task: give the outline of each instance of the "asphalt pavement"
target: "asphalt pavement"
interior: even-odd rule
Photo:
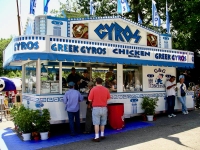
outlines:
[[[148,127],[121,133],[106,136],[105,132],[106,139],[96,143],[89,140],[82,141],[66,144],[61,145],[42,149],[43,150],[80,150],[78,149],[85,150],[200,150],[200,110],[194,110],[190,111],[188,115],[184,115],[181,113],[176,113],[177,116],[173,118],[167,118],[166,114],[157,116],[157,120],[152,122],[155,125]],[[132,121],[135,121],[134,117]]]

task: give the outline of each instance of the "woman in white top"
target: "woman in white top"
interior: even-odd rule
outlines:
[[[182,106],[182,113],[185,114],[183,115],[188,114],[187,108],[186,105],[186,91],[187,89],[185,84],[184,83],[184,77],[185,76],[181,75],[179,77],[179,82],[177,84],[177,97],[180,102],[181,102]]]

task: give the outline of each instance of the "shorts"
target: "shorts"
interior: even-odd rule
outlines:
[[[93,125],[99,125],[103,126],[106,125],[107,121],[107,107],[93,107],[92,111],[92,115]]]

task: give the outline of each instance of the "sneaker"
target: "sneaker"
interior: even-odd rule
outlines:
[[[90,132],[85,131],[82,133],[86,134],[90,134]]]
[[[175,114],[171,114],[172,117],[176,117],[176,115]]]
[[[186,110],[186,114],[189,114],[188,110],[187,112]]]
[[[100,142],[100,138],[95,139],[94,137],[92,140],[94,142]]]
[[[182,112],[182,114],[186,115],[187,113],[186,112]]]
[[[169,118],[172,118],[172,115],[168,115]]]

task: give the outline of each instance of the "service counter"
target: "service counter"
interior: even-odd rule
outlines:
[[[158,102],[158,106],[156,109],[156,113],[164,113],[166,110],[167,105],[166,104],[166,92],[158,92],[154,91],[156,92],[144,92],[124,93],[111,93],[111,98],[108,102],[108,104],[113,103],[123,103],[124,105],[124,118],[128,118],[139,115],[144,112],[141,108],[140,104],[142,100],[142,97],[146,96],[151,97],[158,97],[159,101]],[[35,94],[23,93],[22,96],[23,100],[23,104],[27,107],[33,109],[41,109],[48,108],[50,112],[51,116],[51,124],[55,124],[68,122],[68,116],[66,111],[65,110],[65,105],[63,102],[63,96],[62,94],[54,95],[55,94],[41,95],[39,96]],[[189,110],[190,110],[194,109],[194,103],[193,99],[194,93],[193,91],[188,91],[186,97],[186,105]],[[86,115],[86,101],[82,101],[84,102],[80,102],[80,116],[82,123],[85,119]],[[175,105],[175,110],[179,112],[182,108],[181,104],[176,98]],[[86,96],[86,93],[82,95]]]

